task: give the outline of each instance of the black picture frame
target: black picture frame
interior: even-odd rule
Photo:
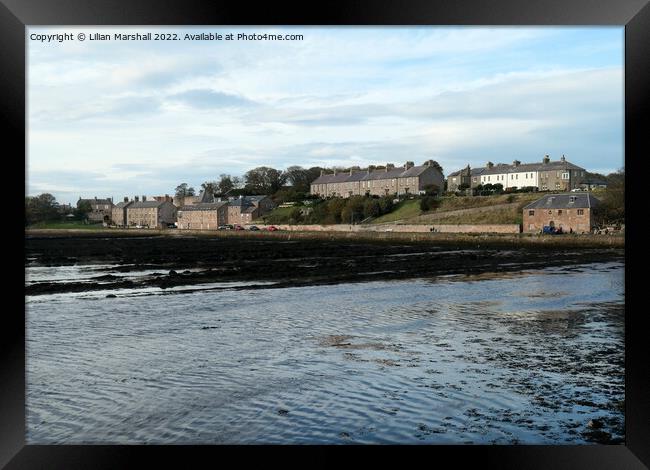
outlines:
[[[265,2],[254,7],[244,2],[224,2],[189,0],[160,1],[152,0],[0,0],[0,87],[5,149],[15,148],[15,152],[3,151],[4,162],[17,160],[21,150],[26,159],[25,80],[25,25],[428,25],[625,25],[625,158],[627,185],[626,211],[631,215],[626,222],[625,327],[626,362],[626,440],[625,445],[543,446],[407,446],[406,451],[427,459],[426,463],[453,462],[454,466],[474,462],[500,468],[647,468],[650,464],[649,367],[643,318],[645,311],[641,298],[643,266],[638,254],[643,248],[642,211],[637,209],[643,199],[643,158],[647,158],[648,114],[645,109],[650,101],[650,7],[647,0],[541,0],[526,2],[514,0],[403,0],[399,2],[384,0],[329,1],[314,5],[304,2],[302,6]],[[120,468],[133,466],[140,459],[169,462],[199,458],[217,464],[224,461],[224,447],[202,446],[41,446],[25,445],[25,333],[24,303],[16,297],[23,279],[7,280],[6,291],[13,292],[18,302],[15,308],[5,309],[0,344],[0,465],[9,468]],[[307,450],[321,455],[320,463],[336,457],[340,448],[311,447]],[[6,230],[15,229],[16,238],[6,243],[24,243],[24,233],[17,215],[15,226],[10,223]],[[388,447],[371,446],[372,456],[381,458]],[[247,458],[251,447],[234,449]],[[277,447],[254,448],[273,454]],[[4,204],[14,204],[11,196]]]

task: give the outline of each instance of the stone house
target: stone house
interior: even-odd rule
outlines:
[[[111,220],[113,204],[112,198],[100,199],[96,197],[89,199],[83,199],[80,197],[77,203],[78,208],[82,202],[87,202],[91,205],[91,210],[88,214],[88,220],[92,222],[108,222]]]
[[[227,217],[229,224],[238,224],[242,225],[249,224],[254,220],[262,217],[277,206],[269,197],[260,195],[254,196],[244,196],[235,198],[231,198],[228,202]]]
[[[178,209],[177,218],[177,225],[178,229],[195,230],[215,230],[220,226],[228,223],[228,202],[223,201],[208,203],[198,203],[185,206]]]
[[[428,186],[435,185],[441,192],[444,185],[444,176],[434,165],[434,161],[430,160],[419,166],[415,166],[413,162],[408,162],[402,167],[395,168],[393,164],[388,164],[382,169],[377,169],[373,166],[369,166],[365,171],[353,168],[348,171],[329,174],[322,172],[320,176],[310,184],[310,194],[325,197],[342,197],[346,198],[355,195],[382,196],[412,194],[423,194]]]
[[[562,232],[586,233],[590,232],[594,224],[594,217],[593,210],[600,202],[590,193],[571,193],[567,194],[549,194],[529,204],[523,208],[523,232],[540,232],[544,226],[553,227],[557,229],[562,228]]]
[[[276,206],[271,199],[266,196],[251,196],[233,197],[227,200],[217,200],[210,194],[201,193],[200,201],[180,208],[178,212],[178,229],[207,230],[216,230],[219,226],[227,224],[237,225],[246,225],[268,213]]]
[[[130,227],[135,226],[139,226],[149,228],[164,228],[169,224],[175,223],[177,219],[177,209],[170,201],[164,201],[146,200],[146,196],[142,196],[142,202],[136,196],[133,202],[126,207],[126,225]]]
[[[120,227],[124,227],[127,226],[127,208],[134,202],[129,200],[126,196],[123,201],[119,203],[112,208],[112,214],[111,219],[114,224]]]
[[[495,165],[489,161],[485,167],[472,170],[471,181],[472,188],[478,185],[495,184],[501,184],[504,189],[513,188],[534,187],[541,191],[569,191],[579,187],[586,176],[585,169],[569,162],[564,155],[557,161],[551,161],[549,156],[545,155],[541,163],[522,163],[515,159],[511,165],[502,163]],[[467,168],[449,175],[447,180],[448,186],[448,191],[453,191],[460,185],[462,176],[461,173],[467,170]],[[458,179],[458,185],[454,186],[454,179]]]
[[[480,175],[485,171],[485,167],[479,168],[471,168],[469,164],[466,168],[455,172],[448,175],[447,180],[447,192],[454,192],[458,191],[460,186],[463,185],[472,189],[481,184]]]

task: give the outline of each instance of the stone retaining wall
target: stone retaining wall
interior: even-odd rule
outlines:
[[[514,224],[470,225],[472,224],[460,225],[444,225],[440,224],[422,225],[402,225],[394,224],[360,225],[338,224],[334,225],[277,225],[278,229],[289,231],[323,231],[346,232],[403,232],[414,233],[429,232],[452,233],[520,233],[520,225]]]

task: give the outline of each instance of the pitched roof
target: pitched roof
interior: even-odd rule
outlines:
[[[178,209],[180,211],[204,211],[215,210],[228,204],[228,202],[224,201],[218,201],[220,202],[206,203],[198,203],[191,205],[187,205],[183,206]]]
[[[124,208],[124,207],[129,205],[133,203],[133,201],[129,201],[125,202],[123,201],[121,202],[120,202],[113,207],[118,208]]]
[[[477,176],[483,173],[486,169],[485,167],[481,167],[473,168],[470,167],[470,176]],[[449,174],[448,177],[459,176],[461,172],[465,171],[466,167],[462,169]]]
[[[379,169],[368,171],[361,171],[351,172],[342,172],[335,174],[323,174],[310,183],[317,184],[338,183],[377,180],[397,178],[412,177],[419,176],[430,167],[426,165],[414,166],[406,170],[402,167],[398,167],[390,169]]]
[[[600,201],[590,193],[563,193],[561,194],[552,194],[546,195],[539,199],[525,206],[523,209],[551,209],[590,208],[596,206]]]
[[[537,171],[570,170],[583,170],[585,169],[567,161],[557,160],[559,161],[551,161],[547,163],[524,163],[516,166],[511,164],[498,164],[491,168],[486,168],[483,174],[488,175],[508,173],[532,172]]]
[[[164,204],[167,201],[158,201],[152,200],[154,201],[134,201],[132,205],[129,206],[129,208],[156,208]]]

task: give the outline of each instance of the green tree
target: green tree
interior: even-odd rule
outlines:
[[[245,184],[245,188],[253,193],[259,194],[272,195],[284,185],[287,179],[287,175],[281,171],[273,168],[262,166],[264,167],[258,167],[248,171],[244,176]]]
[[[294,207],[291,211],[289,217],[289,222],[293,224],[298,224],[302,222],[303,218],[302,212],[300,208],[298,207]]]
[[[59,205],[54,196],[49,193],[44,193],[34,197],[25,197],[25,221],[26,225],[29,225],[40,222],[56,220],[60,219]]]
[[[92,211],[92,207],[90,201],[86,200],[81,200],[77,202],[77,206],[74,212],[75,218],[78,220],[85,220],[88,218],[88,214]]]
[[[221,174],[219,182],[217,184],[217,192],[223,195],[230,194],[242,186],[242,178],[237,176],[232,176],[228,174]]]
[[[365,197],[361,196],[353,196],[348,198],[345,205],[341,211],[341,223],[351,223],[353,224],[360,221],[364,218],[364,209]]]
[[[207,181],[203,183],[202,182],[201,186],[204,192],[206,192],[212,194],[216,194],[218,191],[218,182],[216,181]]]
[[[305,169],[299,166],[290,166],[285,170],[286,177],[286,181],[292,186],[295,191],[299,192],[308,193],[310,190],[311,183],[320,176],[320,171],[323,169],[319,167],[312,167],[308,169]]]
[[[364,201],[363,214],[364,218],[375,217],[381,215],[381,208],[380,203],[378,199],[371,198],[367,198],[365,202]]]
[[[181,183],[180,185],[175,188],[175,194],[177,198],[183,198],[189,196],[194,196],[195,194],[195,190],[193,187],[189,187],[187,183]]]

